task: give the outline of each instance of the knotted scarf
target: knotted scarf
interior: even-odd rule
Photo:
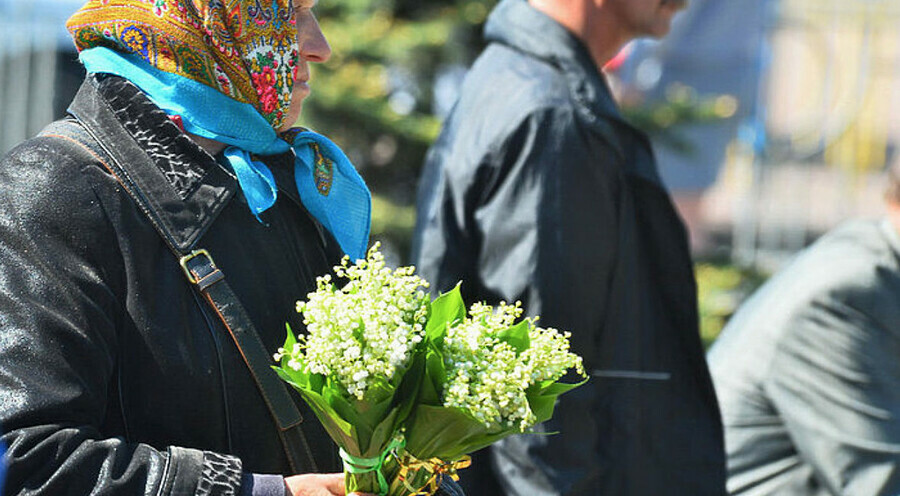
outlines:
[[[253,156],[280,154],[292,149],[295,154],[295,180],[303,205],[336,239],[344,252],[354,258],[364,258],[368,241],[372,201],[366,185],[342,151],[323,135],[304,130],[278,135],[291,99],[298,52],[294,13],[290,0],[90,0],[67,23],[88,72],[116,74],[131,81],[168,114],[180,116],[187,132],[230,145],[223,153],[237,178],[252,213],[257,216],[276,203],[277,189],[270,170]]]

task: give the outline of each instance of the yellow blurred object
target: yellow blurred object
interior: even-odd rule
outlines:
[[[407,453],[400,462],[401,467],[399,478],[403,481],[405,488],[411,491],[409,496],[432,496],[439,490],[439,476],[446,475],[456,481],[460,480],[457,471],[471,466],[471,458],[467,454],[457,461],[446,462],[438,458],[433,458],[427,461],[419,460]],[[429,477],[426,482],[417,488],[407,482],[411,479],[417,478],[418,473],[424,470]]]

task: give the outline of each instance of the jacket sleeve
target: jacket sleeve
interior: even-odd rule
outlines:
[[[117,333],[126,323],[124,295],[125,270],[113,230],[86,176],[106,174],[99,167],[82,165],[93,162],[85,152],[58,139],[40,138],[21,145],[0,161],[0,422],[8,448],[6,494],[237,494],[240,488],[241,464],[237,458],[183,447],[156,448],[108,435],[100,430],[106,419],[115,417],[115,377],[120,350]]]
[[[526,117],[504,143],[487,157],[484,185],[473,214],[482,241],[479,256],[479,277],[488,292],[507,300],[521,300],[529,314],[541,314],[541,325],[573,330],[572,344],[591,363],[594,338],[603,319],[617,242],[617,201],[616,178],[619,169],[613,151],[579,124],[569,108],[537,110]]]
[[[798,455],[811,466],[818,482],[831,494],[895,495],[900,493],[900,384],[900,337],[896,326],[875,321],[870,313],[855,308],[836,298],[827,297],[805,306],[792,318],[788,335],[778,346],[764,386],[775,408],[783,418]]]
[[[584,357],[586,369],[596,368],[598,338],[605,320],[618,243],[618,157],[604,137],[580,122],[569,107],[541,109],[529,114],[487,158],[484,167],[488,167],[473,215],[481,241],[478,264],[478,279],[491,299],[521,300],[528,315],[540,315],[539,325],[571,331],[572,350]],[[558,491],[561,495],[590,479],[597,468],[598,421],[592,413],[599,398],[590,384],[562,396],[553,419],[539,429],[559,433],[552,436],[518,436],[502,442],[493,452],[501,472],[514,481],[526,476],[536,492]]]

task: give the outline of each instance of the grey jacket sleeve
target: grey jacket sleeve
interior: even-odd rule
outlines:
[[[6,494],[90,494],[101,493],[132,494],[222,494],[223,485],[233,495],[239,490],[241,463],[234,457],[180,447],[156,448],[102,432],[101,423],[114,414],[112,398],[117,393],[113,385],[120,346],[118,335],[125,322],[121,286],[124,270],[111,226],[80,166],[79,149],[61,151],[60,140],[42,139],[27,143],[0,161],[0,424],[4,430],[3,441],[8,444]]]
[[[832,495],[900,495],[900,350],[900,329],[897,325],[878,322],[865,312],[850,306],[838,298],[824,297],[796,312],[787,336],[779,345],[764,386],[777,411],[782,415],[799,455],[812,466],[816,478]]]

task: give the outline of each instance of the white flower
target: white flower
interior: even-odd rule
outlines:
[[[499,339],[497,334],[513,326],[522,313],[521,304],[509,305],[503,302],[495,309],[482,303],[472,304],[467,319],[449,329],[444,341],[444,350],[448,381],[444,390],[443,405],[462,408],[490,428],[516,428],[523,432],[534,424],[537,420],[527,401],[526,390],[534,384],[547,380],[559,380],[571,367],[583,375],[582,359],[569,351],[568,333],[562,334],[554,329],[545,329],[534,326],[535,319],[526,319],[531,347],[520,353],[509,344]]]
[[[351,395],[362,401],[366,392],[376,379],[389,380],[397,373],[402,373],[408,365],[413,349],[423,340],[428,300],[421,288],[427,287],[427,282],[414,275],[413,267],[403,267],[393,270],[387,268],[377,243],[368,251],[367,258],[351,265],[347,256],[334,269],[336,280],[327,275],[317,278],[317,290],[307,296],[307,301],[297,302],[297,311],[303,314],[308,334],[297,337],[298,345],[289,353],[279,349],[279,355],[288,355],[294,361],[305,364],[308,371],[330,376],[344,386]],[[337,288],[336,282],[344,282],[343,288]]]

